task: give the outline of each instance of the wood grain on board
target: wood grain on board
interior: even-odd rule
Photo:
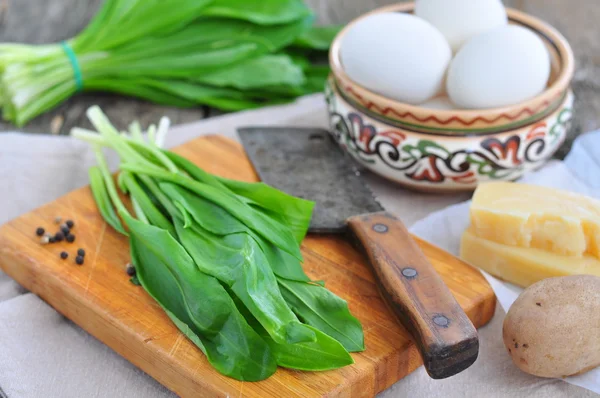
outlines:
[[[37,294],[64,315],[180,396],[279,397],[370,397],[383,390],[422,364],[418,352],[405,329],[397,322],[380,297],[373,275],[363,256],[341,237],[329,236],[308,236],[303,243],[304,269],[311,278],[325,281],[327,288],[348,301],[351,312],[360,320],[364,328],[366,348],[365,352],[353,354],[355,364],[338,370],[325,372],[307,372],[279,369],[273,377],[258,383],[240,382],[221,375],[210,366],[199,349],[183,336],[158,306],[141,288],[130,283],[124,267],[129,260],[127,240],[105,224],[97,211],[89,188],[85,187],[70,193],[51,203],[11,221],[0,228],[0,268],[26,288]],[[493,291],[479,272],[447,253],[424,241],[416,240],[475,326],[481,327],[493,316],[495,305]],[[194,161],[208,171],[225,177],[254,182],[258,178],[239,144],[219,136],[209,136],[194,140],[176,149],[178,153]],[[45,226],[50,230],[57,215],[74,219],[76,242],[41,246],[35,234],[36,227]],[[79,246],[87,250],[85,265],[77,267],[72,256],[64,261],[58,255],[63,249],[73,253]]]

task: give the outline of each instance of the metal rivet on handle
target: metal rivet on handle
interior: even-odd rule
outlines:
[[[373,226],[373,230],[378,233],[384,233],[388,232],[388,227],[384,224],[382,224],[378,223]]]
[[[407,267],[407,268],[402,269],[402,272],[401,270],[402,275],[408,279],[412,279],[416,277],[418,273],[417,272],[414,268]]]
[[[433,321],[437,326],[444,327],[448,327],[450,320],[446,317],[443,315],[437,315],[433,317]]]

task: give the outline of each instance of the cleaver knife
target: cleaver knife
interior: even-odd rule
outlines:
[[[238,129],[242,144],[262,181],[289,194],[316,202],[309,233],[346,233],[350,239],[366,256],[375,274],[382,296],[405,328],[409,331],[417,345],[427,372],[433,379],[442,379],[456,374],[469,367],[477,358],[479,345],[477,331],[433,267],[429,262],[400,220],[393,215],[384,211],[362,179],[356,166],[338,147],[326,130],[282,127],[250,127]]]

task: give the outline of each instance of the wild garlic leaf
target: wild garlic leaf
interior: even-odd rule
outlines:
[[[288,253],[281,250],[277,247],[263,238],[257,235],[253,235],[254,238],[259,245],[265,256],[274,274],[279,277],[302,282],[310,282],[310,278],[305,274],[299,260],[292,256]]]
[[[199,196],[193,194],[184,188],[175,184],[169,183],[160,183],[159,185],[163,192],[186,213],[188,213],[193,220],[205,229],[217,235],[224,235],[248,231],[248,228],[239,220],[231,215],[222,207],[211,201]]]
[[[122,172],[121,174],[124,183],[131,195],[137,202],[146,216],[147,216],[152,224],[169,232],[174,235],[175,231],[172,224],[155,205],[132,174],[128,172]]]
[[[173,78],[150,79],[139,77],[125,77],[98,80],[94,78],[89,80],[89,85],[86,81],[86,87],[102,89],[108,91],[143,98],[158,104],[170,105],[187,108],[201,104],[215,107],[224,110],[234,111],[257,108],[263,106],[285,103],[291,101],[293,97],[284,97],[277,93],[253,91],[244,91],[233,88],[223,87],[216,87],[187,80],[177,80]],[[305,92],[299,89],[295,91]]]
[[[124,228],[113,207],[101,172],[97,166],[94,166],[89,169],[90,187],[97,207],[104,220],[117,231],[127,236],[127,233]]]
[[[158,189],[157,193],[162,194],[159,190],[156,184],[148,184],[152,182],[147,176],[141,176],[137,181],[139,185],[148,198],[155,207],[170,221],[170,215],[165,206],[165,198],[164,194],[160,197],[155,194],[155,190]]]
[[[306,79],[305,84],[298,86],[294,86],[284,85],[264,87],[260,89],[261,95],[266,97],[275,96],[286,96],[291,98],[302,95],[323,91],[325,83],[330,72],[329,66],[312,65],[303,69]]]
[[[296,315],[305,323],[318,329],[337,340],[350,352],[362,351],[365,349],[362,325],[350,312],[346,302],[322,286],[309,283],[294,281],[278,278],[278,282],[283,296]]]
[[[178,210],[181,217],[183,221],[183,228],[188,228],[192,227],[193,223],[193,221],[190,214],[182,203],[178,202],[173,202],[176,209]]]
[[[340,342],[313,327],[316,337],[316,341],[293,344],[279,344],[267,337],[263,337],[267,342],[271,348],[275,356],[278,365],[283,367],[301,370],[312,371],[323,371],[337,369],[354,363],[353,359]]]
[[[131,42],[137,40],[155,32],[159,31],[163,32],[168,31],[170,27],[181,27],[181,23],[189,23],[193,21],[212,0],[172,0],[168,2],[160,1],[151,1],[147,0],[143,2],[136,2],[134,11],[127,14],[125,18],[117,17],[115,22],[122,26],[126,26],[129,29],[120,29],[118,34],[107,34],[96,41],[94,48],[97,51],[112,49],[124,43]],[[119,15],[116,9],[115,15]]]
[[[220,188],[226,189],[226,186],[221,182],[219,178],[207,172],[190,161],[184,157],[177,154],[171,151],[165,150],[163,152],[171,161],[175,163],[177,167],[186,173],[192,178],[197,181],[205,183],[215,187]]]
[[[203,15],[208,16],[215,16],[232,18],[246,20],[258,24],[266,25],[277,24],[283,24],[295,21],[308,15],[311,15],[311,11],[305,6],[302,0],[215,0],[210,6],[203,10]]]
[[[271,214],[277,213],[280,220],[291,229],[298,244],[302,242],[308,230],[314,206],[314,202],[289,195],[266,184],[262,183],[250,183],[223,178],[217,178],[220,182],[233,192],[250,200],[261,208],[260,211]]]
[[[233,111],[252,108],[267,105],[271,102],[268,96],[264,99],[233,88],[220,87],[216,87],[185,80],[163,79],[159,80],[145,79],[135,79],[137,85],[144,87],[148,87],[152,90],[158,90],[167,95],[175,95],[182,101],[187,101],[187,105],[181,105],[181,107],[189,107],[199,103],[220,108],[221,109]],[[157,102],[151,97],[143,96],[152,101]]]
[[[180,330],[194,342],[206,355],[212,366],[225,375],[241,380],[250,381],[262,380],[273,374],[276,369],[276,362],[271,350],[265,342],[248,324],[225,289],[218,280],[198,270],[192,259],[185,250],[167,231],[145,224],[127,216],[125,220],[130,230],[130,243],[132,259],[136,268],[136,274],[143,287],[162,307]]]
[[[294,86],[302,86],[306,81],[304,73],[301,67],[294,63],[290,57],[284,54],[268,54],[252,58],[222,69],[200,75],[194,80],[202,83],[220,87],[230,87],[242,90],[262,89],[264,87],[281,85]]]
[[[248,40],[243,42],[231,41],[223,41],[220,45],[202,49],[196,48],[184,58],[179,54],[169,53],[163,54],[159,59],[157,54],[150,54],[154,51],[147,51],[144,57],[134,58],[126,54],[120,54],[116,53],[99,65],[106,74],[117,77],[127,77],[156,78],[161,77],[167,79],[182,78],[184,82],[191,76],[210,71],[245,60],[251,57],[261,55],[268,52],[267,45]],[[125,65],[126,69],[117,69],[117,65]],[[114,65],[108,61],[115,61]]]
[[[227,284],[254,316],[258,319],[274,340],[280,343],[291,343],[314,340],[314,333],[301,325],[297,318],[290,309],[281,295],[276,279],[260,247],[248,233],[235,233],[223,236],[216,235],[198,225],[185,229],[180,219],[175,219],[175,226],[179,240],[193,259],[197,267],[203,272],[216,278]]]
[[[120,44],[131,42],[157,32],[164,34],[170,31],[181,29],[182,25],[186,25],[197,19],[193,16],[199,15],[213,0],[170,0],[169,2],[159,1],[155,1],[154,4],[141,4],[137,12],[129,12],[130,18],[127,18],[127,25],[130,29],[126,32],[122,32],[118,35],[110,35],[114,40],[105,39],[103,42],[110,43],[110,47]]]
[[[143,98],[158,104],[169,105],[185,108],[188,108],[196,105],[195,101],[183,97],[177,93],[168,92],[159,88],[149,85],[145,85],[145,81],[138,81],[137,79],[112,77],[107,79],[96,78],[88,79],[85,86],[91,90],[102,90],[108,92],[134,96],[139,98]],[[159,81],[158,85],[162,84]]]
[[[176,184],[170,184],[160,183],[161,189],[175,201],[182,202],[192,215],[197,206],[202,206],[202,198],[220,206],[229,214],[257,233],[277,246],[300,260],[302,256],[296,239],[289,228],[260,211],[254,209],[230,193],[218,188],[178,175],[151,170],[133,165],[123,164],[122,168],[128,170],[154,176]]]
[[[335,37],[341,30],[344,26],[314,26],[297,37],[293,44],[294,47],[310,49],[314,50],[327,51]]]
[[[243,305],[238,297],[232,292],[230,292],[233,300],[249,323],[265,341],[269,344],[277,360],[278,365],[284,367],[301,370],[318,371],[322,371],[336,369],[354,363],[353,359],[339,342],[317,329],[310,326],[308,327],[314,331],[316,338],[315,342],[310,342],[291,344],[280,344],[275,342],[269,335],[262,326]]]

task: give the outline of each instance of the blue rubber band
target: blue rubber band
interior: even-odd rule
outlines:
[[[83,87],[83,79],[80,67],[76,56],[72,48],[67,42],[63,41],[61,45],[71,64],[73,70],[77,91],[82,91]]]

